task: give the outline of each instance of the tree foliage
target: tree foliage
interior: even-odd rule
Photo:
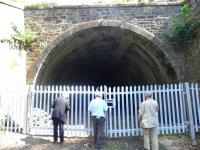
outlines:
[[[191,7],[187,4],[185,4],[181,9],[181,13],[180,17],[176,20],[173,21],[170,27],[170,31],[167,35],[170,41],[177,46],[180,47],[187,45],[190,42],[195,38],[196,38],[198,31],[200,27],[200,19],[196,12],[195,11],[191,9]]]

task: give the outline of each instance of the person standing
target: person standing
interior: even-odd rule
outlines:
[[[51,119],[52,117],[53,123],[53,141],[56,142],[57,142],[58,138],[58,125],[59,127],[60,143],[63,143],[64,141],[64,125],[66,122],[67,112],[70,108],[69,101],[69,93],[67,92],[63,92],[60,97],[55,98],[55,100],[53,102],[52,107],[53,109]]]
[[[107,112],[108,108],[107,104],[102,98],[102,93],[100,91],[96,91],[95,93],[95,97],[90,103],[88,108],[91,113],[91,118],[93,123],[94,139],[94,144],[96,149],[101,149],[103,147],[104,143],[104,138],[103,140],[105,133],[104,135],[105,121],[105,113]]]
[[[145,101],[142,102],[139,109],[139,114],[138,118],[141,126],[143,128],[144,144],[144,149],[146,150],[150,150],[150,142],[151,140],[151,144],[152,150],[158,150],[158,135],[157,131],[158,125],[158,109],[159,111],[158,103],[152,98],[152,94],[150,91],[146,91],[144,94]]]

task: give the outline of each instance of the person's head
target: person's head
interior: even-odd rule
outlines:
[[[95,97],[99,97],[102,98],[102,92],[99,91],[95,91]]]
[[[62,97],[68,98],[69,96],[69,92],[67,91],[63,91],[65,92],[62,92],[61,96],[62,94]]]
[[[152,98],[152,92],[150,91],[145,91],[144,94],[145,99]]]

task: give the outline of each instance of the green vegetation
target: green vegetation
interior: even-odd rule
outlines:
[[[12,2],[17,3],[24,3],[26,1],[24,0],[11,0]]]
[[[1,119],[0,122],[0,132],[4,131],[3,130],[3,119]]]
[[[131,0],[115,0],[117,4],[128,4],[132,2]]]
[[[28,49],[35,40],[37,36],[37,33],[35,32],[31,32],[26,30],[25,33],[21,32],[17,27],[18,26],[14,25],[12,27],[13,33],[14,34],[12,34],[10,39],[1,39],[0,42],[3,43],[8,43],[11,49],[25,50],[29,50]]]
[[[25,0],[1,0],[2,2],[12,4],[24,4],[25,2]]]
[[[139,0],[140,5],[141,4],[145,4],[145,0]]]
[[[132,0],[114,0],[110,3],[113,4],[131,4],[132,2]],[[101,0],[93,0],[93,4],[96,5],[105,3]]]
[[[177,47],[179,48],[185,46],[189,43],[195,38],[196,38],[198,31],[200,27],[200,18],[191,8],[188,4],[185,4],[181,9],[181,14],[179,18],[177,20],[173,21],[171,25],[169,34],[167,34],[168,39]]]
[[[57,4],[53,2],[36,2],[38,3],[33,3],[29,5],[26,6],[26,8],[54,8],[52,7],[57,6]]]
[[[12,70],[16,69],[16,68],[18,64],[17,65],[17,60],[16,59],[12,59],[11,62],[10,67]]]

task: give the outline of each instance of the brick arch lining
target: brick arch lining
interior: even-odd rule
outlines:
[[[130,31],[135,33],[143,37],[144,37],[158,47],[162,52],[166,51],[165,49],[165,45],[157,39],[156,38],[152,33],[140,27],[130,23],[116,20],[105,20],[101,19],[99,20],[95,20],[87,22],[77,24],[72,27],[69,28],[61,35],[48,46],[46,47],[48,48],[44,49],[37,62],[37,65],[34,66],[36,71],[36,74],[35,74],[33,83],[35,84],[37,80],[39,72],[41,71],[43,63],[45,62],[45,60],[48,56],[56,47],[60,43],[65,39],[78,32],[84,30],[96,27],[118,27],[124,29],[130,30]]]

